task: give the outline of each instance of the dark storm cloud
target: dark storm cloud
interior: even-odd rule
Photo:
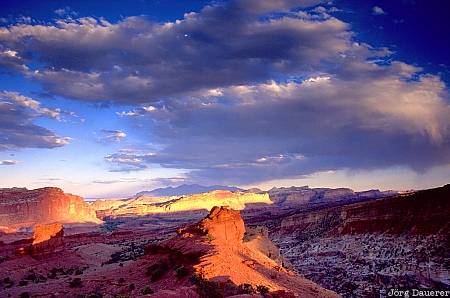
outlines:
[[[55,119],[59,119],[61,110],[42,107],[39,102],[14,92],[1,91],[0,94],[0,150],[5,150],[21,148],[51,148],[63,146],[69,143],[69,138],[59,136],[47,129],[33,123],[36,118],[41,117],[47,117]]]
[[[450,121],[449,117],[450,107],[445,98],[445,87],[439,78],[427,75],[413,81],[409,80],[416,74],[417,69],[401,63],[394,63],[388,67],[374,65],[363,71],[359,68],[355,68],[361,75],[359,79],[343,80],[337,77],[325,76],[312,77],[301,82],[271,83],[226,88],[197,97],[184,105],[168,106],[145,113],[140,109],[130,112],[128,116],[153,128],[151,137],[166,145],[163,149],[145,153],[121,152],[108,156],[110,162],[125,163],[131,160],[135,169],[146,168],[156,164],[171,168],[180,168],[192,170],[187,176],[194,181],[209,183],[216,181],[245,184],[288,177],[298,177],[320,171],[348,168],[357,169],[374,169],[400,165],[410,167],[417,171],[424,171],[434,166],[450,163]]]

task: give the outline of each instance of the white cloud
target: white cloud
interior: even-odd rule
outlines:
[[[6,91],[0,91],[0,112],[2,116],[0,119],[0,150],[9,150],[19,148],[25,148],[29,147],[36,148],[51,148],[63,146],[69,144],[70,138],[59,136],[44,127],[34,124],[35,119],[41,117],[45,117],[57,120],[61,120],[61,114],[70,115],[70,113],[57,108],[53,109],[42,106],[40,102],[31,98],[22,95],[16,92]]]
[[[149,105],[151,106],[147,106],[141,107],[147,112],[152,112],[157,110],[157,108],[154,108],[156,107]]]
[[[0,91],[0,100],[12,102],[23,107],[28,108],[34,111],[40,116],[44,116],[58,120],[61,120],[61,110],[57,108],[53,109],[42,107],[40,102],[38,101],[22,95],[16,92],[6,91]]]
[[[61,17],[66,17],[75,16],[78,14],[68,6],[54,10],[54,13]]]
[[[127,136],[126,133],[120,130],[111,130],[103,129],[99,132],[101,133],[100,140],[102,142],[112,142],[110,141],[118,142],[122,140]]]
[[[384,10],[380,7],[378,6],[374,6],[372,9],[372,14],[377,15],[382,15],[386,14]]]

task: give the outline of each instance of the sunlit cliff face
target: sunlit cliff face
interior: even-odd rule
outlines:
[[[84,222],[99,223],[100,221],[96,216],[95,211],[80,197],[69,194],[65,194],[61,189],[55,188],[46,188],[31,190],[17,188],[15,189],[0,189],[0,226],[31,225],[35,223],[45,223],[60,222],[64,223],[77,222]]]
[[[33,241],[32,244],[35,245],[49,240],[54,237],[58,237],[56,236],[62,237],[64,232],[62,224],[58,223],[55,223],[51,224],[39,224],[34,227]]]
[[[210,210],[215,206],[225,206],[237,210],[241,210],[255,206],[270,206],[272,203],[267,193],[261,194],[247,193],[224,191],[213,191],[208,193],[198,194],[180,197],[171,197],[155,198],[143,196],[135,199],[119,202],[96,202],[91,206],[103,216],[128,214],[139,215],[165,213],[185,212],[203,210]]]

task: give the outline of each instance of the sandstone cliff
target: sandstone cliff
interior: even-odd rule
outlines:
[[[165,197],[157,198],[144,196],[132,199],[120,201],[122,203],[115,202],[110,204],[104,203],[93,204],[92,206],[96,208],[97,214],[101,217],[110,216],[133,215],[140,215],[164,213],[183,212],[198,210],[211,210],[215,205],[226,206],[237,210],[241,210],[247,207],[258,206],[269,206],[273,203],[269,198],[269,194],[260,194],[218,190],[205,193],[188,196],[176,197]]]
[[[0,226],[25,226],[40,223],[59,222],[63,223],[80,222],[91,222],[98,223],[99,221],[95,214],[94,209],[85,202],[82,197],[64,193],[60,188],[47,187],[45,188],[30,190],[23,188],[0,189]]]
[[[95,209],[99,218],[125,216],[134,216],[156,214],[162,214],[178,212],[187,212],[203,210],[209,211],[214,206],[226,206],[238,210],[255,210],[261,208],[270,207],[274,210],[291,210],[301,208],[307,205],[312,206],[323,204],[341,204],[346,202],[368,200],[385,196],[390,195],[392,192],[381,192],[377,190],[373,190],[359,193],[347,188],[327,189],[329,188],[310,188],[306,186],[302,187],[274,188],[266,192],[255,189],[244,191],[215,190],[210,192],[183,196],[174,196],[158,197],[145,195],[122,200],[97,200],[90,205]]]
[[[445,187],[397,196],[366,202],[345,205],[336,207],[326,208],[311,212],[300,212],[284,219],[281,223],[280,232],[292,235],[292,232],[303,238],[308,237],[309,233],[345,234],[372,233],[411,234],[421,234],[426,235],[439,233],[444,234],[449,232],[450,204],[450,184]]]
[[[356,192],[348,188],[338,188],[334,189],[328,188],[309,188],[308,186],[296,187],[284,187],[278,188],[274,187],[267,192],[269,195],[271,200],[277,205],[283,207],[296,207],[308,204],[323,204],[339,202],[364,200],[390,196],[396,193],[391,191],[382,192],[378,190],[372,190],[361,192]]]

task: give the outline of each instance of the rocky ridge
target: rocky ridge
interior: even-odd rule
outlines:
[[[265,208],[271,208],[275,210],[294,210],[305,206],[344,203],[368,200],[392,195],[395,192],[382,192],[378,190],[374,190],[363,192],[354,192],[353,190],[345,188],[332,189],[326,188],[310,188],[304,185],[303,187],[273,188],[268,191],[263,191],[256,189],[252,189],[245,191],[216,190],[204,193],[181,196],[161,196],[163,197],[145,195],[123,200],[98,200],[92,203],[92,206],[96,211],[99,218],[127,216],[140,216],[144,215],[194,211],[205,210],[209,211],[214,206],[228,206],[231,208],[239,210],[251,210]]]
[[[274,297],[294,297],[293,295],[303,297],[339,297],[331,291],[324,289],[284,268],[260,251],[243,241],[245,230],[244,222],[241,217],[239,211],[229,209],[222,207],[214,207],[208,216],[197,224],[178,230],[176,237],[151,246],[147,249],[151,255],[164,255],[169,253],[168,258],[178,258],[199,259],[192,264],[192,271],[198,280],[211,282],[215,289],[215,293],[221,297],[242,294],[254,294],[247,297],[259,297],[250,289],[266,289],[267,293],[273,293]],[[154,297],[161,297],[156,292]],[[209,296],[199,295],[203,297]]]
[[[167,297],[180,298],[250,297],[281,298],[306,297],[339,297],[334,292],[327,290],[287,269],[268,256],[269,251],[256,247],[253,241],[255,236],[266,244],[270,242],[263,230],[247,231],[239,211],[215,206],[204,220],[177,229],[175,233],[148,230],[124,229],[106,233],[91,233],[63,236],[63,247],[55,246],[51,253],[34,256],[30,254],[10,255],[11,249],[32,245],[33,240],[37,245],[53,243],[62,239],[61,225],[38,226],[34,239],[0,245],[0,296],[11,297],[27,296],[46,297]],[[279,254],[273,246],[273,257]]]
[[[311,204],[323,204],[339,202],[347,202],[386,197],[396,194],[394,191],[385,191],[373,190],[358,192],[356,192],[348,188],[338,188],[334,189],[328,188],[310,188],[307,186],[297,187],[291,186],[293,187],[285,187],[277,188],[275,187],[267,191],[271,199],[277,206],[290,208],[294,208],[302,205]]]
[[[99,223],[100,221],[96,216],[94,209],[84,201],[82,197],[64,193],[61,189],[52,187],[47,187],[38,189],[30,190],[23,188],[0,189],[0,226],[29,226],[38,223],[45,223],[58,222],[62,223],[81,222],[86,222]]]
[[[121,204],[115,201],[109,205],[104,202],[94,202],[92,205],[96,210],[100,218],[111,216],[142,215],[164,213],[185,212],[199,210],[211,210],[215,205],[228,206],[234,209],[241,210],[247,207],[262,206],[266,206],[272,204],[268,194],[259,194],[239,192],[234,192],[223,190],[211,191],[211,192],[179,197],[151,197],[143,196],[121,201]]]

